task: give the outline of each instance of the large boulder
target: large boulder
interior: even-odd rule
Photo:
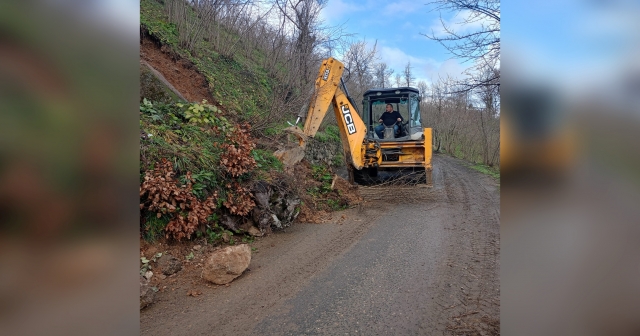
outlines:
[[[177,258],[173,256],[168,254],[163,254],[157,262],[157,268],[162,271],[163,274],[167,275],[171,275],[176,273],[182,269],[182,265],[181,261]]]
[[[149,282],[146,278],[141,275],[140,278],[140,309],[142,309],[154,302],[155,292],[153,289],[149,284]]]
[[[229,283],[242,274],[247,268],[251,260],[251,248],[246,244],[231,246],[212,252],[205,262],[202,273],[203,278],[213,283],[221,285]]]

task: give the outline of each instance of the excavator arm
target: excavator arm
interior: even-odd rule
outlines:
[[[289,128],[290,132],[298,135],[300,142],[300,148],[304,149],[307,137],[314,137],[331,104],[339,127],[346,162],[352,167],[359,170],[365,167],[377,166],[381,157],[378,144],[364,140],[367,130],[363,121],[345,92],[342,91],[340,87],[344,65],[334,58],[328,58],[321,64],[315,84],[315,88],[306,117],[302,131],[296,126]],[[299,120],[306,116],[297,116]]]

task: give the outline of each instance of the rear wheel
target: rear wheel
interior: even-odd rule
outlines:
[[[369,176],[370,177],[374,178],[378,176],[378,168],[376,167],[373,167],[369,168],[365,168],[362,170],[366,170]]]
[[[361,185],[365,184],[365,175],[362,170],[358,170],[354,168],[353,170],[354,182]]]
[[[364,168],[360,170],[358,170],[354,168],[353,170],[354,182],[355,182],[361,185],[365,185],[374,183],[377,177],[378,173],[378,169],[376,168]]]

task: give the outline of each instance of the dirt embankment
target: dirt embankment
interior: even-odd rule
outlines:
[[[209,90],[209,86],[204,76],[198,72],[194,65],[189,61],[178,56],[167,47],[161,46],[148,35],[144,34],[140,43],[140,56],[141,60],[147,63],[157,71],[190,102],[200,102],[204,99],[211,103],[215,102]]]

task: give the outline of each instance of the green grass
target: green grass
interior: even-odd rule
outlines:
[[[334,142],[341,143],[340,135],[338,127],[335,125],[328,125],[325,129],[324,131],[318,131],[314,137],[317,141],[324,142]]]
[[[248,121],[258,118],[269,109],[272,89],[276,83],[256,62],[241,55],[234,55],[233,58],[223,56],[216,51],[211,43],[202,40],[196,47],[196,55],[180,46],[177,28],[174,23],[169,23],[162,4],[155,0],[142,0],[140,4],[140,23],[149,33],[163,44],[171,47],[178,55],[191,61],[200,73],[204,75],[209,84],[209,89],[213,97],[232,115],[240,121]],[[259,50],[253,53],[258,60],[264,57]],[[233,34],[223,30],[222,34]]]
[[[168,216],[164,215],[159,218],[158,219],[156,213],[149,213],[144,217],[144,222],[142,235],[145,240],[149,242],[155,242],[158,238],[162,237],[163,230],[170,220]]]
[[[267,136],[274,136],[282,134],[283,130],[291,126],[288,122],[292,124],[296,121],[292,118],[291,120],[285,120],[278,123],[274,123],[272,124],[264,130],[263,134]],[[298,124],[298,128],[299,127],[303,128],[304,125]]]
[[[237,61],[220,55],[212,54],[204,58],[191,58],[191,60],[207,80],[210,86],[213,97],[229,112],[235,115],[241,120],[250,120],[259,116],[268,110],[271,91],[270,87],[271,85],[264,72],[257,72],[244,66]]]
[[[149,33],[159,39],[161,43],[177,48],[179,44],[178,32],[175,24],[168,22],[168,19],[164,12],[164,6],[157,1],[153,0],[141,0],[140,5],[140,24],[145,27],[146,27]]]
[[[340,194],[339,190],[333,190],[331,186],[333,179],[333,174],[327,165],[312,165],[312,177],[317,181],[321,183],[320,186],[315,186],[307,190],[308,194],[317,200],[324,202],[329,210],[336,211],[345,209],[349,206],[344,201],[340,199]]]
[[[334,167],[340,167],[345,165],[344,158],[342,152],[338,152],[333,158],[331,164]]]
[[[333,179],[333,175],[327,166],[323,165],[312,165],[312,178],[321,183],[320,186],[313,187],[307,190],[308,194],[314,197],[322,197],[332,191],[331,184]]]
[[[279,171],[283,171],[283,163],[275,157],[271,151],[260,149],[255,149],[251,151],[253,157],[256,161],[258,170],[261,171],[273,171],[271,170]]]
[[[480,172],[491,176],[499,180],[500,178],[500,174],[499,170],[489,166],[481,164],[470,164],[469,167]]]
[[[340,201],[332,199],[328,199],[327,202],[327,204],[331,210],[336,211],[343,210],[349,207],[346,205],[341,204]]]
[[[171,161],[177,174],[182,175],[188,171],[193,172],[209,171],[220,174],[219,160],[223,150],[216,145],[224,141],[223,136],[199,125],[188,123],[184,116],[184,111],[188,105],[182,108],[175,104],[168,104],[148,102],[141,105],[140,127],[142,132],[145,136],[141,139],[141,170],[152,169],[154,164],[164,158]]]

